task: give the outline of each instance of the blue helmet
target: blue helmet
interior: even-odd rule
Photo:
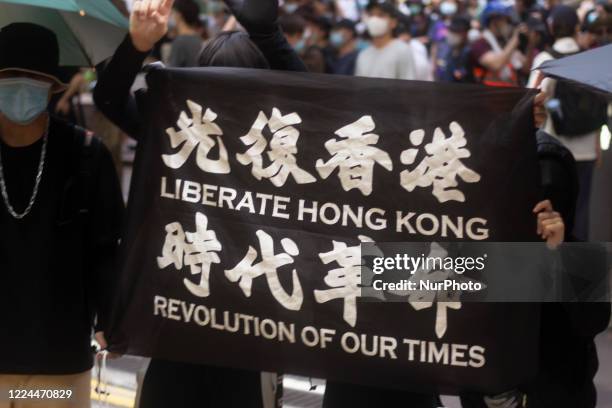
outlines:
[[[482,12],[480,17],[482,26],[486,28],[489,24],[492,18],[499,17],[506,17],[512,20],[513,16],[513,12],[512,7],[499,0],[493,0],[488,2],[486,6]]]

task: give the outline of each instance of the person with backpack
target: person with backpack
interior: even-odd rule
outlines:
[[[51,96],[67,88],[58,78],[59,46],[55,34],[46,28],[31,23],[14,23],[0,29],[0,232],[0,328],[0,388],[4,393],[13,389],[12,399],[18,397],[17,390],[58,390],[55,399],[46,399],[43,405],[36,397],[18,401],[21,408],[44,406],[48,408],[90,407],[90,387],[93,356],[91,341],[94,325],[99,343],[105,344],[103,333],[107,325],[114,281],[115,263],[123,212],[123,201],[119,182],[110,153],[91,133],[51,116],[48,107]],[[0,400],[0,408],[12,407],[14,403],[3,394]]]
[[[543,79],[537,68],[546,61],[576,54],[581,51],[577,41],[579,26],[579,19],[575,10],[568,6],[560,5],[553,8],[548,19],[549,28],[555,41],[552,48],[537,55],[534,60],[533,71],[529,80],[528,87],[534,88],[538,87],[549,96],[545,104],[549,114],[542,130],[556,138],[572,153],[576,161],[579,183],[579,191],[574,224],[574,235],[578,240],[587,241],[589,233],[589,212],[592,176],[599,153],[598,137],[601,127],[607,122],[607,102],[596,95],[565,81],[559,81],[549,78]]]

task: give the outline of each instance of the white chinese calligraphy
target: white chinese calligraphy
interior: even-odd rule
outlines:
[[[333,248],[330,252],[318,254],[320,258],[325,265],[335,261],[340,267],[340,268],[330,270],[324,280],[327,286],[334,289],[314,291],[315,298],[318,303],[324,303],[336,299],[344,299],[343,317],[346,322],[354,328],[357,320],[357,298],[362,296],[361,288],[362,270],[364,263],[361,257],[361,249],[360,245],[349,247],[343,242],[333,241]],[[371,239],[365,236],[359,236],[360,242],[373,242]],[[376,297],[382,297],[380,293],[376,293]]]
[[[300,309],[303,302],[303,294],[301,285],[298,279],[297,272],[293,268],[292,277],[293,292],[289,294],[285,291],[280,282],[278,275],[278,268],[283,266],[292,264],[294,261],[293,257],[299,255],[299,249],[293,240],[287,238],[281,239],[281,246],[285,252],[274,255],[274,243],[272,237],[262,230],[258,230],[256,233],[258,239],[262,261],[256,264],[255,261],[259,255],[257,250],[250,246],[244,258],[233,269],[225,271],[225,274],[230,281],[235,282],[239,282],[239,286],[247,297],[251,297],[252,280],[260,276],[265,275],[269,287],[274,297],[281,305],[287,309],[296,311]]]
[[[459,310],[462,306],[460,299],[461,295],[461,291],[443,290],[434,291],[428,290],[418,290],[410,293],[408,300],[411,306],[417,311],[424,310],[432,307],[435,302],[436,310],[435,332],[438,338],[442,338],[446,333],[448,325],[448,309]],[[443,282],[449,279],[459,282],[476,282],[476,281],[457,274],[452,270],[435,270],[424,268],[419,268],[410,279],[411,282],[415,282],[418,288],[420,282]],[[430,251],[428,258],[433,259],[437,258],[442,259],[447,258],[448,252],[437,243],[431,243]]]
[[[450,123],[451,137],[446,139],[443,131],[438,127],[434,132],[433,141],[425,146],[425,150],[428,155],[413,171],[404,170],[400,175],[401,186],[411,192],[417,187],[428,187],[433,185],[433,195],[442,203],[453,200],[465,203],[465,196],[461,190],[453,188],[458,186],[457,176],[467,183],[476,183],[482,178],[478,173],[466,167],[460,160],[471,156],[471,152],[465,147],[467,142],[463,128],[456,122]],[[419,149],[411,148],[401,153],[401,162],[406,165],[411,165],[415,162]],[[422,144],[425,134],[425,130],[416,130],[410,133],[410,140],[413,145],[418,147]]]
[[[196,162],[199,168],[205,172],[217,174],[226,174],[230,173],[230,167],[228,157],[228,153],[221,137],[223,133],[221,129],[217,124],[213,123],[217,117],[216,113],[209,109],[202,115],[202,107],[194,102],[188,100],[187,105],[193,117],[189,118],[185,111],[181,112],[177,124],[180,130],[179,132],[172,128],[167,129],[166,132],[170,139],[171,147],[174,149],[180,148],[179,152],[169,155],[162,155],[162,159],[167,166],[173,169],[177,169],[183,166],[194,150],[197,146]],[[215,145],[215,139],[211,136],[216,136],[219,152],[219,158],[215,160],[209,158],[211,151]]]
[[[317,160],[316,167],[320,175],[325,179],[338,167],[340,180],[343,188],[346,191],[357,188],[366,196],[371,195],[373,188],[373,177],[374,165],[377,163],[390,172],[393,168],[392,160],[389,155],[384,151],[372,146],[378,142],[379,136],[370,132],[376,128],[372,116],[364,116],[357,121],[336,131],[336,134],[344,140],[329,139],[324,145],[332,156],[329,161]]]
[[[181,270],[184,266],[189,266],[192,275],[200,275],[200,281],[197,285],[185,278],[183,282],[189,291],[197,297],[206,297],[210,295],[209,284],[210,265],[221,262],[217,253],[222,247],[214,231],[208,229],[208,220],[206,216],[200,213],[196,213],[196,233],[184,232],[182,225],[177,222],[166,225],[166,236],[162,251],[162,256],[157,258],[158,268],[164,269],[173,263],[176,270]]]
[[[314,183],[316,179],[310,174],[298,166],[296,157],[299,132],[293,125],[299,124],[303,121],[297,113],[292,113],[284,116],[275,107],[269,120],[264,112],[260,112],[258,117],[252,126],[248,134],[240,138],[245,145],[250,147],[245,153],[236,155],[238,161],[244,165],[252,165],[252,174],[257,180],[268,179],[277,187],[283,186],[291,174],[298,184]],[[267,154],[271,164],[264,168],[262,155],[267,147],[267,142],[263,132],[267,125],[273,135],[269,145],[270,149]]]

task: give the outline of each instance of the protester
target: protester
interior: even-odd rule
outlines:
[[[198,31],[202,25],[199,15],[199,7],[194,0],[176,0],[174,5],[169,24],[172,28],[176,30],[176,36],[172,42],[168,65],[172,67],[192,67],[197,66],[197,57],[202,49],[202,39],[201,35]]]
[[[588,240],[591,185],[594,167],[597,159],[599,142],[598,137],[602,125],[606,123],[607,107],[605,103],[599,103],[599,114],[590,107],[585,112],[579,111],[580,107],[574,103],[580,97],[572,93],[564,97],[555,94],[559,90],[555,81],[551,79],[542,80],[539,71],[535,70],[531,75],[528,86],[533,87],[540,87],[549,96],[547,106],[555,105],[549,111],[548,119],[543,129],[548,133],[558,138],[572,153],[577,163],[578,175],[580,183],[580,192],[578,196],[574,234],[579,239],[584,241]],[[567,6],[557,6],[551,11],[549,19],[550,30],[555,41],[551,49],[540,53],[535,59],[533,69],[537,68],[546,61],[578,53],[580,49],[577,40],[579,21],[576,11],[572,8]],[[566,120],[572,120],[579,129],[571,129],[572,134],[560,134],[557,128],[564,124],[554,121],[555,109],[557,103],[565,106]],[[566,131],[570,130],[566,125]],[[596,116],[592,117],[593,112]]]
[[[357,47],[357,31],[354,23],[348,19],[344,19],[337,23],[333,28],[330,38],[330,43],[336,52],[332,61],[331,70],[333,74],[350,75],[354,75],[357,58],[359,54]]]
[[[317,66],[317,70],[308,70],[312,72],[327,73],[331,73],[331,67],[334,54],[334,49],[329,42],[329,38],[332,26],[331,20],[325,16],[320,16],[313,14],[304,13],[303,16],[306,22],[306,28],[304,36],[306,49],[303,55],[309,55],[308,59],[314,59],[317,61],[322,61],[322,65],[317,65],[311,64],[311,66]],[[305,63],[308,68],[309,65],[305,57]]]
[[[110,154],[100,141],[84,130],[54,117],[47,110],[51,95],[64,91],[68,87],[58,79],[59,46],[55,34],[47,29],[30,23],[14,23],[0,29],[0,188],[2,197],[0,207],[0,321],[3,331],[0,341],[0,388],[4,390],[29,389],[72,390],[72,398],[45,402],[46,407],[89,407],[92,362],[91,337],[95,325],[99,342],[104,346],[115,277],[115,262],[123,210],[122,194]],[[37,400],[18,404],[24,407],[38,406]],[[0,407],[15,406],[2,399]]]
[[[360,53],[357,60],[356,71],[357,76],[380,78],[414,80],[416,76],[416,69],[411,47],[394,37],[394,31],[398,24],[397,15],[397,10],[394,5],[389,2],[379,2],[372,0],[366,8],[368,15],[366,21],[368,32],[372,39],[372,45]]]
[[[452,19],[445,42],[441,44],[438,49],[438,58],[436,61],[436,78],[441,81],[453,82],[470,83],[475,82],[472,69],[470,56],[471,50],[468,40],[468,35],[470,28],[470,20],[462,16],[457,16]]]
[[[572,303],[542,303],[539,356],[539,368],[535,380],[526,386],[527,407],[548,408],[564,406],[596,407],[597,399],[594,378],[598,368],[598,360],[594,340],[595,336],[604,331],[610,320],[610,303],[593,303],[583,300]],[[545,197],[549,197],[550,209],[554,206],[566,226],[566,239],[570,242],[574,240],[574,226],[573,222],[579,188],[576,164],[570,151],[554,137],[541,130],[537,136],[539,158],[543,191]],[[560,248],[561,260],[566,271],[571,272],[577,271],[590,275],[597,274],[599,269],[605,273],[606,266],[600,263],[601,256],[595,247],[574,245]],[[540,214],[539,219],[547,216]],[[560,355],[565,356],[561,361]]]
[[[306,26],[305,20],[300,16],[296,14],[285,14],[279,18],[279,23],[283,33],[288,43],[292,46],[296,53],[300,54],[304,52],[306,45],[304,37]]]
[[[191,407],[234,407],[239,408],[262,407],[261,373],[243,370],[205,366],[152,359],[145,377],[141,397],[141,408],[165,408],[170,406]],[[100,77],[94,96],[97,106],[112,120],[129,135],[142,141],[143,132],[135,100],[129,91],[146,57],[153,47],[167,32],[172,0],[155,3],[145,0],[135,3],[130,19],[130,32]],[[265,69],[272,67],[279,69],[304,70],[304,66],[284,38],[277,22],[277,8],[275,0],[268,0],[268,7],[263,7],[262,0],[247,0],[230,3],[239,22],[254,34],[250,36],[241,32],[223,32],[213,38],[198,56],[198,66],[240,67]]]
[[[511,10],[504,4],[495,0],[488,3],[482,14],[482,24],[484,28],[481,38],[472,45],[471,50],[472,63],[474,67],[474,75],[477,81],[489,86],[519,86],[518,70],[522,69],[524,62],[524,56],[518,51],[520,30],[513,27]]]
[[[410,20],[407,16],[403,16],[399,19],[399,23],[395,31],[396,37],[410,46],[414,60],[415,70],[415,80],[425,81],[429,81],[433,80],[431,65],[427,48],[423,43],[421,39],[413,38],[410,28]]]

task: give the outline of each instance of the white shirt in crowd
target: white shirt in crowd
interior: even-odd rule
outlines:
[[[580,136],[571,137],[571,138],[556,134],[551,116],[549,114],[543,129],[548,133],[558,138],[572,153],[577,161],[595,161],[597,156],[596,145],[598,141],[599,130]],[[553,50],[563,54],[569,54],[579,52],[580,48],[577,42],[571,37],[557,39],[553,46]],[[552,98],[555,92],[556,80],[549,78],[545,78],[541,83],[539,88],[547,93]],[[533,63],[533,69],[537,68],[545,62],[554,59],[550,53],[543,51],[536,56]],[[541,71],[535,70],[531,74],[527,86],[530,88],[535,88]]]
[[[356,76],[378,78],[397,79],[412,80],[416,79],[416,67],[411,46],[400,40],[395,39],[382,48],[378,48],[372,45],[360,53],[357,60],[356,71]]]
[[[337,0],[336,3],[337,7],[338,7],[343,18],[346,18],[354,21],[358,21],[360,17],[360,12],[356,0]]]
[[[412,49],[414,60],[415,65],[416,75],[415,79],[422,81],[433,81],[433,76],[428,55],[428,51],[424,44],[420,41],[416,39],[411,39],[409,44]]]

